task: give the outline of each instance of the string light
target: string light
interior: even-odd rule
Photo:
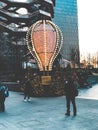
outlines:
[[[48,20],[40,20],[38,21],[29,28],[27,33],[26,36],[26,40],[27,46],[30,52],[36,60],[38,64],[40,71],[50,71],[52,70],[52,66],[55,59],[59,53],[61,49],[63,42],[63,36],[61,31],[57,25],[56,25],[52,22]]]

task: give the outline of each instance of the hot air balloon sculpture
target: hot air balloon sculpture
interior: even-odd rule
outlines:
[[[57,25],[56,25],[52,22],[48,20],[40,20],[38,21],[29,28],[27,33],[26,38],[27,46],[30,52],[36,60],[38,64],[40,72],[41,71],[50,71],[52,70],[52,66],[55,59],[60,51],[63,41],[63,38],[62,33]]]

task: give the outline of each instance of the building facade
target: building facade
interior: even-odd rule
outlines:
[[[55,12],[53,20],[53,22],[59,26],[62,31],[64,39],[63,40],[63,46],[61,52],[62,57],[68,60],[77,64],[78,62],[79,64],[79,46],[78,31],[78,15],[77,10],[78,12],[77,7],[77,0],[56,0],[56,4],[55,9],[54,7]]]

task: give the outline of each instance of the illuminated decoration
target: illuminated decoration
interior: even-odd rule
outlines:
[[[27,45],[30,52],[37,61],[40,71],[50,71],[52,70],[52,66],[53,62],[57,56],[61,48],[63,41],[63,37],[61,32],[58,26],[56,25],[52,22],[48,20],[40,20],[38,21],[30,27],[27,33],[26,38]]]

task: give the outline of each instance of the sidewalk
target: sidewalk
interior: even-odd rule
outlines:
[[[23,102],[23,94],[19,92],[10,92],[10,96],[6,99],[5,104],[6,110],[4,113],[0,113],[0,129],[3,130],[98,130],[98,100],[83,99],[78,97],[76,99],[77,107],[78,111],[76,117],[74,117],[72,112],[70,117],[65,116],[66,106],[65,108],[66,103],[65,98],[64,96],[60,97],[39,98],[37,98],[35,97],[31,98],[31,102]]]

